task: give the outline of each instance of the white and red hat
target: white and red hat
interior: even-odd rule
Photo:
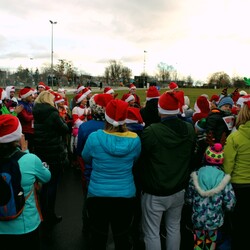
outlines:
[[[62,95],[58,93],[54,92],[53,93],[55,97],[54,102],[56,104],[57,104],[65,101]]]
[[[10,98],[10,94],[11,92],[15,92],[15,86],[7,86],[5,89],[7,96],[7,98]]]
[[[77,90],[76,88],[76,93],[80,93],[81,91],[85,89],[86,88],[82,85],[78,85]]]
[[[44,88],[46,90],[47,85],[43,82],[39,82],[38,87],[38,88],[41,87],[39,88]]]
[[[246,91],[242,90],[239,92],[240,97],[241,96],[243,96],[248,95]]]
[[[118,99],[113,99],[115,100],[111,100],[107,105],[105,112],[105,117],[106,121],[115,127],[117,127],[120,125],[121,125],[125,124],[127,116],[128,104],[128,103]]]
[[[168,86],[169,89],[172,90],[178,89],[178,86],[176,82],[170,82]]]
[[[112,95],[108,94],[101,93],[99,94],[95,94],[90,98],[89,103],[91,109],[93,113],[99,114],[103,114],[105,113],[104,109],[110,101],[114,99]]]
[[[122,99],[123,101],[128,102],[135,100],[135,99],[134,95],[127,93],[126,95],[125,93]]]
[[[22,89],[19,91],[19,97],[22,99],[24,99],[28,97],[29,96],[34,94],[34,90],[32,88],[26,87]]]
[[[0,104],[2,104],[2,102],[6,97],[7,99],[7,96],[6,91],[2,88],[0,88]]]
[[[114,90],[110,87],[105,87],[104,89],[104,93],[109,94],[113,94],[114,92]]]
[[[0,115],[0,143],[7,143],[20,140],[22,133],[22,127],[17,117],[9,114],[3,114],[5,115]]]
[[[81,92],[87,96],[92,92],[90,88],[86,87],[87,88],[84,88]]]
[[[238,106],[242,107],[244,103],[250,101],[250,95],[249,94],[247,95],[242,96],[237,100],[236,105],[240,105]]]
[[[82,93],[79,93],[74,97],[77,104],[79,103],[86,98],[87,98],[87,95],[86,95]]]
[[[102,107],[106,107],[109,102],[114,99],[112,95],[109,95],[101,93],[99,94],[95,94],[90,100],[90,102],[94,102],[93,103]]]
[[[145,123],[143,121],[143,119],[140,112],[140,109],[133,107],[128,107],[126,122],[127,123],[135,123],[142,124],[144,127]]]
[[[160,97],[160,93],[156,87],[157,86],[150,86],[146,92],[146,100],[148,101],[152,99],[155,99]]]
[[[132,89],[136,89],[136,87],[132,82],[129,86],[130,91]]]
[[[166,114],[175,115],[180,113],[180,108],[181,104],[183,101],[183,93],[181,92],[165,92],[160,96],[158,104],[158,110],[160,114]]]

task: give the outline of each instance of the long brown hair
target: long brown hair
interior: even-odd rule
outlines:
[[[105,125],[104,130],[110,133],[119,132],[127,132],[128,130],[126,126],[126,124],[120,125],[116,127],[106,121],[105,120]]]
[[[240,125],[244,124],[248,121],[250,120],[250,110],[247,104],[244,104],[242,108],[240,110],[237,116],[236,123],[236,129],[238,129]]]

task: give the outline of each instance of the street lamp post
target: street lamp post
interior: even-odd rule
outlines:
[[[143,70],[144,72],[144,76],[143,87],[147,86],[146,85],[146,69],[145,71],[146,63],[146,55],[147,51],[145,49],[144,51],[144,66],[143,64],[144,68]]]
[[[54,54],[53,47],[53,25],[58,23],[56,22],[54,22],[50,20],[48,21],[50,22],[52,26],[51,41],[51,78],[52,76],[51,81],[51,86],[53,90],[53,52]]]

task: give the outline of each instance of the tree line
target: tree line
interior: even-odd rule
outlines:
[[[39,69],[37,68],[33,71],[32,69],[24,68],[20,65],[15,72],[6,71],[0,69],[0,85],[3,86],[13,85],[18,86],[26,85],[31,86],[36,86],[38,82],[42,81],[46,83],[50,86],[53,82],[53,85],[58,87],[63,86],[74,86],[81,84],[92,86],[97,86],[101,82],[108,85],[115,86],[125,86],[129,84],[134,77],[131,69],[123,65],[120,61],[114,60],[110,60],[104,70],[104,74],[101,76],[93,76],[85,72],[81,72],[75,67],[74,67],[72,62],[64,59],[59,59],[52,69],[50,65],[45,64]],[[156,81],[159,85],[163,85],[173,81],[179,82],[182,87],[191,87],[195,85],[199,87],[204,86],[209,88],[231,86],[241,88],[247,87],[243,77],[237,76],[231,77],[226,73],[222,71],[220,72],[216,72],[208,76],[207,82],[194,82],[194,81],[191,75],[184,77],[179,75],[177,70],[173,66],[163,62],[160,62],[157,66],[156,74],[153,76],[148,75],[146,72],[142,72],[139,77],[145,84],[146,79],[149,81]]]

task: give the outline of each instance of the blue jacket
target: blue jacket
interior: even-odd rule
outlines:
[[[84,146],[89,135],[93,132],[98,130],[99,129],[103,129],[104,127],[104,121],[95,120],[91,119],[93,120],[90,120],[81,124],[78,131],[77,147],[76,150],[77,154],[81,156]],[[88,181],[90,180],[90,176],[92,171],[92,167],[91,164],[89,164],[85,163],[84,173],[83,174],[85,179]]]
[[[92,165],[92,171],[88,188],[88,196],[107,197],[121,197],[130,198],[135,196],[136,190],[132,170],[134,163],[139,157],[141,150],[141,144],[140,139],[137,134],[132,132],[114,133],[109,133],[103,130],[98,130],[98,131],[91,133],[88,138],[82,152],[82,156],[85,162]]]

